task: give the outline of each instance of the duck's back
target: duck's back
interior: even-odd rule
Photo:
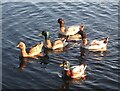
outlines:
[[[58,39],[54,41],[53,44],[53,48],[51,49],[55,49],[63,47],[63,41],[59,39]]]
[[[74,78],[82,77],[82,75],[83,75],[86,68],[86,66],[82,65],[78,66],[75,66],[71,67],[72,75],[71,77]]]
[[[86,47],[85,45],[85,48],[93,51],[106,51],[107,49],[107,42],[103,42],[106,40],[103,39],[101,40],[94,40],[90,42]]]
[[[36,55],[40,53],[41,51],[42,53],[42,49],[43,45],[39,44],[36,45],[32,47],[31,48],[29,51],[29,55]]]
[[[70,26],[65,29],[65,34],[68,35],[75,35],[79,30],[79,26]]]

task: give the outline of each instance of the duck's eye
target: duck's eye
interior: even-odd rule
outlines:
[[[67,66],[66,62],[64,65],[65,66]]]
[[[19,47],[23,47],[23,44],[19,44]]]
[[[22,45],[18,45],[21,47],[22,47]]]

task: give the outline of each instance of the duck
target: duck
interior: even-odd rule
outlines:
[[[21,56],[27,58],[33,58],[37,59],[38,56],[43,56],[42,50],[43,44],[43,42],[42,42],[39,44],[37,44],[33,46],[31,46],[29,50],[28,49],[28,53],[26,50],[26,46],[24,42],[19,42],[16,47],[19,48],[20,48],[21,52]]]
[[[60,37],[69,36],[69,40],[76,40],[76,41],[81,39],[81,35],[79,34],[78,33],[81,28],[81,25],[76,25],[65,27],[64,26],[64,19],[60,18],[59,17],[58,22],[60,26],[59,35]]]
[[[48,49],[55,50],[57,49],[66,47],[68,44],[68,43],[65,38],[59,38],[53,41],[51,41],[49,37],[50,37],[50,33],[47,31],[43,31],[37,36],[44,36],[45,38],[45,40],[44,47]]]
[[[90,51],[106,51],[107,49],[108,41],[109,37],[104,37],[106,38],[99,39],[95,39],[85,45],[81,44],[81,47],[89,50]]]
[[[83,64],[70,67],[70,62],[68,61],[63,61],[63,63],[59,65],[61,66],[59,67],[63,67],[62,76],[64,78],[76,79],[77,78],[84,78],[86,76],[85,73],[85,72],[87,65],[85,65]]]

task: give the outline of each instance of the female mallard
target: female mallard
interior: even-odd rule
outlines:
[[[64,36],[71,35],[75,35],[79,30],[80,26],[70,26],[65,28],[64,25],[64,21],[61,17],[60,19],[59,17],[58,22],[60,25],[60,29],[59,33],[62,35],[66,35]]]
[[[37,58],[37,56],[43,56],[42,51],[43,43],[39,44],[37,44],[34,46],[32,46],[28,52],[27,54],[26,49],[26,44],[25,46],[24,42],[19,42],[17,46],[15,46],[21,49],[21,53],[22,57],[28,57],[33,58]]]
[[[54,49],[52,50],[62,48],[68,45],[68,42],[67,44],[66,39],[61,40],[63,39],[58,39],[53,42],[51,42],[51,40],[49,38],[49,32],[45,31],[41,31],[43,32],[39,34],[40,37],[42,34],[45,38],[45,48],[52,49]]]
[[[107,50],[108,40],[109,37],[107,37],[100,40],[94,40],[89,43],[88,44],[84,46],[85,45],[82,45],[80,46],[91,51],[106,51]]]
[[[70,67],[70,65],[69,61],[63,61],[63,63],[59,65],[61,66],[59,67],[63,67],[64,70],[63,70],[62,74],[64,78],[84,78],[85,76],[85,72],[87,65],[83,65],[82,63],[82,65],[74,66]]]
[[[81,26],[70,26],[65,28],[64,25],[64,21],[61,17],[60,19],[59,17],[58,22],[60,25],[59,35],[63,36],[61,37],[65,36],[69,36],[69,40],[80,40],[81,39],[81,35],[78,34],[78,32],[81,28]]]

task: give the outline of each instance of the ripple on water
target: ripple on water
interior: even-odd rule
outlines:
[[[118,72],[119,68],[118,59],[118,42],[119,38],[117,37],[118,23],[118,3],[101,3],[93,2],[95,3],[89,2],[81,2],[77,3],[65,2],[48,3],[42,2],[34,3],[34,4],[27,2],[10,2],[2,4],[2,10],[2,23],[3,27],[2,36],[2,42],[3,42],[2,46],[3,52],[2,50],[3,66],[3,88],[19,88],[23,89],[30,88],[41,89],[48,88],[52,89],[54,88],[63,89],[63,87],[73,89],[94,89],[92,90],[99,89],[117,89],[119,84],[118,79],[119,77]],[[45,61],[43,59],[35,60],[31,59],[25,62],[25,68],[21,71],[17,69],[21,64],[21,60],[19,60],[19,52],[20,50],[15,47],[19,41],[24,41],[28,47],[45,40],[37,35],[44,30],[50,31],[50,37],[53,41],[55,37],[56,39],[59,28],[59,25],[56,20],[61,17],[65,19],[65,26],[78,25],[82,23],[85,24],[85,30],[87,34],[88,40],[92,40],[96,38],[100,39],[103,37],[110,36],[108,46],[108,50],[102,53],[100,52],[93,52],[85,51],[85,55],[82,59],[80,54],[81,52],[79,48],[80,43],[75,43],[77,44],[71,43],[69,49],[62,52],[58,52],[54,53],[55,52],[48,51],[49,58],[48,63],[44,64],[40,64],[41,60],[43,62]],[[61,72],[61,68],[58,65],[65,60],[70,61],[71,65],[77,65],[83,63],[88,65],[86,71],[86,79],[77,81],[72,80],[72,81],[65,81],[58,77],[58,72]]]

